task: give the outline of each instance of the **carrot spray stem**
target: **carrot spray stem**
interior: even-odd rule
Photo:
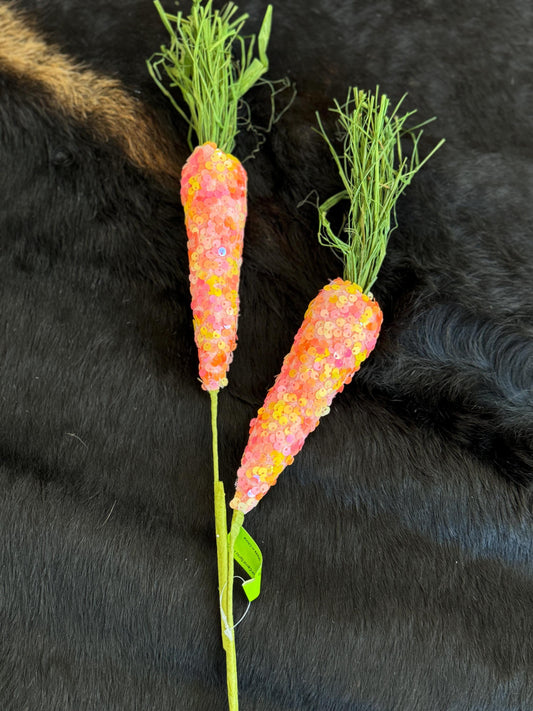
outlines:
[[[226,656],[228,702],[231,711],[238,710],[238,696],[235,639],[233,627],[233,556],[228,551],[227,519],[224,487],[219,475],[217,418],[218,391],[227,384],[227,372],[235,350],[239,304],[238,291],[246,210],[247,175],[239,160],[231,155],[239,128],[238,120],[244,94],[259,81],[268,68],[267,49],[271,28],[272,6],[268,6],[258,35],[245,38],[240,34],[248,15],[238,15],[238,7],[230,1],[222,10],[214,10],[212,0],[192,0],[190,15],[166,13],[159,0],[153,1],[170,38],[170,46],[164,46],[146,62],[150,75],[188,125],[188,141],[192,152],[183,169],[180,195],[184,210],[187,231],[194,333],[199,359],[199,371],[202,388],[210,393],[213,461],[215,523],[222,641]],[[182,101],[174,99],[172,89],[179,89]],[[193,134],[200,144],[194,148]]]

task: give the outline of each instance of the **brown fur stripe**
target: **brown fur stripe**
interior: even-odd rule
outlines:
[[[176,187],[179,183],[181,166],[174,147],[146,106],[127,92],[118,80],[102,75],[72,59],[53,45],[46,42],[32,26],[31,19],[3,2],[0,6],[0,70],[38,84],[48,98],[52,107],[66,116],[86,125],[98,140],[105,142],[112,141],[119,146],[133,164],[151,174],[168,187]]]

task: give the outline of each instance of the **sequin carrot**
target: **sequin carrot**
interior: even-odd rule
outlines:
[[[320,418],[328,412],[333,399],[351,379],[374,347],[382,324],[382,312],[370,292],[382,263],[391,229],[396,201],[415,174],[440,144],[421,162],[418,155],[418,146],[422,131],[406,130],[405,124],[414,111],[398,116],[401,101],[389,115],[389,99],[378,91],[374,94],[352,89],[344,105],[335,104],[338,125],[344,137],[340,155],[328,137],[317,113],[319,132],[327,142],[343,183],[343,190],[319,206],[319,240],[340,252],[344,265],[344,279],[337,278],[323,288],[309,305],[290,351],[284,360],[281,370],[257,415],[250,423],[250,433],[237,476],[236,493],[230,505],[235,511],[235,527],[276,482],[279,475],[301,449],[308,434],[316,428]],[[344,238],[335,234],[328,219],[328,211],[340,201],[347,201],[348,208],[344,224]],[[409,135],[413,143],[411,159],[402,154],[401,139]]]
[[[242,459],[235,496],[230,505],[243,513],[250,511],[276,481],[279,475],[301,449],[308,434],[316,428],[320,418],[327,413],[335,395],[343,389],[375,346],[382,321],[382,314],[377,302],[363,292],[358,285],[348,280],[337,278],[323,288],[309,305],[292,347],[285,359],[275,384],[270,390],[256,418],[251,422],[249,440]]]
[[[233,156],[224,152],[212,142],[206,142],[194,150],[182,171],[181,194],[187,232],[194,331],[199,360],[199,373],[203,389],[213,392],[227,385],[227,373],[236,345],[237,323],[239,307],[238,291],[245,223],[247,210],[246,189],[247,175],[240,162]]]
[[[159,1],[155,0],[155,5],[170,37],[170,44],[147,61],[151,76],[189,126],[189,145],[192,152],[182,170],[180,195],[184,209],[187,234],[194,333],[199,359],[199,372],[202,388],[210,393],[213,459],[215,518],[222,640],[226,655],[228,700],[230,711],[238,710],[237,670],[232,611],[233,557],[228,562],[226,500],[218,466],[217,405],[218,391],[227,384],[227,373],[236,346],[239,299],[238,291],[244,230],[247,211],[247,175],[239,160],[231,154],[238,131],[238,113],[243,95],[257,82],[268,69],[266,50],[270,34],[272,7],[268,7],[257,37],[258,58],[254,58],[255,35],[246,40],[240,34],[248,15],[235,16],[238,8],[231,2],[221,11],[213,10],[212,1],[193,0],[190,15],[165,13]],[[186,111],[170,91],[178,88],[186,107]],[[200,144],[193,148],[193,133]],[[164,74],[169,84],[168,89],[163,79]]]
[[[244,228],[247,212],[247,174],[240,161],[231,154],[238,131],[238,109],[243,96],[269,68],[266,53],[270,32],[272,8],[268,7],[257,40],[258,58],[253,58],[254,36],[250,40],[248,50],[240,33],[248,15],[236,17],[237,7],[231,2],[221,11],[213,10],[211,1],[193,0],[190,16],[170,15],[164,11],[159,0],[155,0],[155,5],[170,36],[171,43],[148,61],[148,68],[154,80],[189,126],[189,142],[192,152],[182,171],[180,196],[184,208],[187,233],[194,332],[199,358],[199,373],[203,389],[214,393],[227,384],[227,372],[235,350],[239,301],[238,290]],[[183,109],[171,92],[172,87],[179,89],[188,111]],[[168,76],[170,90],[163,81],[161,70]],[[195,133],[200,145],[193,147],[192,137]],[[235,44],[241,52],[237,59],[233,55]]]

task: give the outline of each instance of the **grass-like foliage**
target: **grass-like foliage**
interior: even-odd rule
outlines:
[[[224,152],[231,152],[238,132],[238,112],[242,97],[261,77],[268,69],[268,61],[266,53],[271,28],[272,6],[268,6],[256,42],[256,36],[243,37],[240,32],[248,18],[247,14],[237,15],[238,7],[230,1],[221,11],[212,9],[212,1],[193,0],[190,14],[186,17],[179,11],[175,16],[164,11],[159,0],[153,1],[170,36],[170,46],[164,46],[147,61],[149,72],[158,86],[189,125],[188,144],[193,150],[193,133],[195,133],[199,144],[213,140]],[[181,93],[184,101],[188,108],[188,113],[174,98],[172,90],[177,88]],[[162,74],[166,74],[170,87],[165,86]],[[256,46],[258,56],[254,58],[254,50]]]
[[[442,144],[442,139],[424,160],[420,161],[418,148],[423,126],[433,119],[409,128],[405,125],[416,110],[399,115],[405,95],[390,113],[390,99],[384,94],[366,92],[352,87],[344,104],[337,103],[330,110],[336,114],[342,149],[338,152],[328,137],[318,113],[319,133],[325,140],[337,165],[344,189],[319,205],[319,240],[321,244],[332,247],[339,252],[344,264],[344,278],[357,283],[367,294],[376,279],[385,255],[389,236],[395,225],[395,208],[398,198],[409,184],[415,174]],[[330,209],[345,199],[349,202],[340,236],[333,231],[328,216]],[[412,148],[410,158],[403,154],[402,138],[411,138]]]

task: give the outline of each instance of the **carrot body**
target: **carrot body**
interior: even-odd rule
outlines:
[[[247,514],[277,481],[278,476],[300,450],[308,434],[315,429],[321,416],[327,414],[334,396],[343,389],[375,346],[382,322],[382,313],[377,302],[362,292],[361,288],[352,282],[337,278],[323,288],[309,305],[302,324],[296,335],[291,349],[284,360],[282,368],[257,415],[250,423],[250,435],[237,475],[236,493],[229,505],[233,508]]]
[[[208,391],[216,391],[227,385],[227,373],[236,346],[239,305],[238,292],[245,222],[247,213],[247,174],[237,158],[220,150],[215,143],[207,142],[195,149],[183,167],[181,181],[181,200],[184,208],[187,233],[194,334],[199,356],[199,372],[202,388]]]

